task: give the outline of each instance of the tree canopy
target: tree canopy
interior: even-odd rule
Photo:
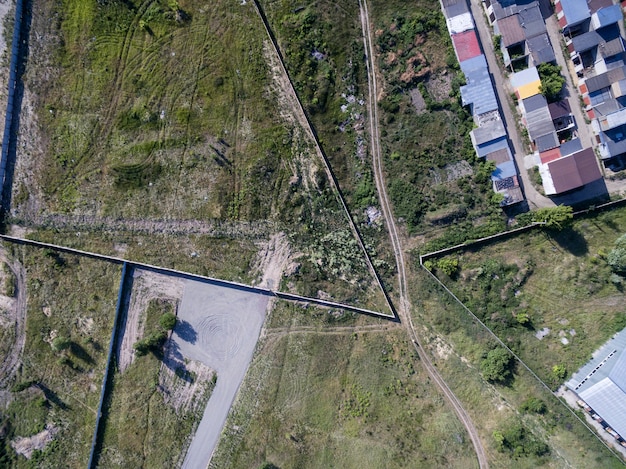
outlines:
[[[488,381],[503,383],[507,382],[512,376],[511,368],[512,362],[512,357],[508,351],[501,347],[497,347],[497,348],[490,350],[480,364],[480,368],[483,375]]]
[[[626,274],[626,233],[618,238],[615,242],[614,248],[611,250],[607,256],[607,262],[611,268],[614,272],[622,275]]]
[[[537,68],[541,82],[540,90],[547,100],[551,102],[558,100],[559,97],[565,83],[565,79],[562,75],[560,66],[547,63],[542,63]]]
[[[569,227],[573,221],[573,210],[571,206],[558,205],[560,206],[542,208],[529,213],[525,218],[530,218],[531,222],[539,223],[543,224],[546,228],[560,230]]]

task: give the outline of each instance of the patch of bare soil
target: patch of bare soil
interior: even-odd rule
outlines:
[[[474,173],[471,166],[466,160],[462,160],[456,163],[446,165],[444,169],[445,169],[447,176],[447,181],[453,181],[465,176],[470,176]]]
[[[29,437],[17,437],[9,443],[15,452],[29,459],[30,459],[34,451],[37,450],[42,451],[53,439],[54,435],[58,432],[58,428],[52,424],[47,424],[44,430],[36,434]]]
[[[421,93],[418,88],[413,88],[410,92],[411,101],[417,113],[420,114],[426,110],[426,103]]]
[[[184,289],[183,280],[177,277],[160,274],[140,269],[134,271],[133,287],[129,304],[126,314],[125,325],[118,347],[117,355],[118,359],[118,367],[121,373],[133,362],[135,355],[133,346],[142,335],[145,321],[143,316],[151,299],[170,299],[178,302],[182,297]]]
[[[400,76],[400,80],[406,83],[410,83],[417,79],[427,76],[431,71],[427,64],[428,63],[425,57],[421,52],[417,51],[414,55],[407,60],[407,68],[405,72]]]
[[[258,285],[261,287],[269,289],[278,289],[283,273],[292,270],[293,266],[291,262],[291,252],[287,236],[282,232],[273,235],[267,243],[262,244],[253,267],[253,272],[257,272],[257,275],[262,275]]]
[[[163,360],[159,374],[159,384],[158,388],[162,395],[166,404],[171,406],[178,413],[194,413],[200,411],[206,403],[205,398],[207,389],[212,386],[215,375],[215,371],[198,361],[185,359],[180,354],[174,344],[170,341]]]

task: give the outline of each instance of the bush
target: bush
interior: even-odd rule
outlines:
[[[620,274],[626,274],[626,233],[617,239],[615,243],[615,247],[607,254],[606,258],[608,264],[615,273]]]
[[[543,442],[534,438],[534,436],[519,422],[508,425],[505,430],[497,430],[493,432],[493,437],[500,452],[510,452],[517,458],[524,456],[543,456],[549,452],[549,447]]]
[[[51,345],[53,350],[58,352],[61,351],[68,349],[72,344],[71,340],[69,338],[62,336],[58,336],[60,337],[57,337],[53,340]]]
[[[520,407],[520,410],[525,413],[531,413],[544,414],[547,409],[545,402],[540,399],[534,397],[530,397],[523,402]]]
[[[169,330],[173,330],[176,324],[177,319],[175,315],[169,312],[162,315],[159,320],[159,323],[162,328],[169,331]]]
[[[491,382],[504,383],[508,382],[512,376],[511,368],[512,366],[512,357],[508,351],[501,347],[497,347],[497,348],[490,350],[480,364],[480,368],[484,378]]]

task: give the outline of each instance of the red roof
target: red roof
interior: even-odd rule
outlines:
[[[542,163],[545,164],[555,160],[561,157],[561,153],[559,147],[542,152],[540,152],[539,155]]]
[[[557,194],[572,190],[602,178],[594,152],[592,148],[588,148],[563,158],[558,159],[549,163],[548,167],[551,174],[555,190]]]
[[[481,55],[480,46],[474,28],[451,36],[453,43],[459,62],[461,62]]]

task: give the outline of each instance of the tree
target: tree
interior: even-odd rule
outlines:
[[[51,345],[54,351],[62,351],[68,349],[72,344],[71,340],[69,338],[62,336],[58,336],[53,340]]]
[[[535,397],[530,397],[524,401],[521,405],[520,410],[526,413],[531,413],[544,414],[547,409],[545,402]]]
[[[618,238],[615,242],[614,248],[610,251],[606,258],[608,264],[614,272],[622,275],[626,274],[626,233]]]
[[[441,269],[446,275],[452,278],[455,277],[458,272],[459,268],[459,263],[458,259],[443,258],[437,261],[437,268]]]
[[[176,317],[173,313],[169,312],[167,312],[162,315],[159,320],[159,323],[162,328],[166,330],[173,330],[175,326],[177,321]]]
[[[541,82],[540,89],[541,93],[545,96],[548,101],[555,101],[558,99],[563,87],[565,83],[565,79],[561,74],[561,68],[560,66],[547,63],[542,63],[537,68]]]
[[[497,348],[490,350],[480,364],[481,371],[486,380],[493,382],[506,383],[512,376],[511,368],[512,362],[512,357],[508,351],[501,347],[497,347]]]
[[[557,364],[559,365],[554,365],[552,368],[552,373],[553,375],[557,380],[561,381],[565,378],[567,374],[567,370],[565,365],[561,364]]]
[[[560,206],[552,207],[542,208],[532,212],[532,221],[538,223],[542,224],[547,228],[552,229],[561,230],[572,225],[573,219],[573,210],[571,206],[558,205]]]

